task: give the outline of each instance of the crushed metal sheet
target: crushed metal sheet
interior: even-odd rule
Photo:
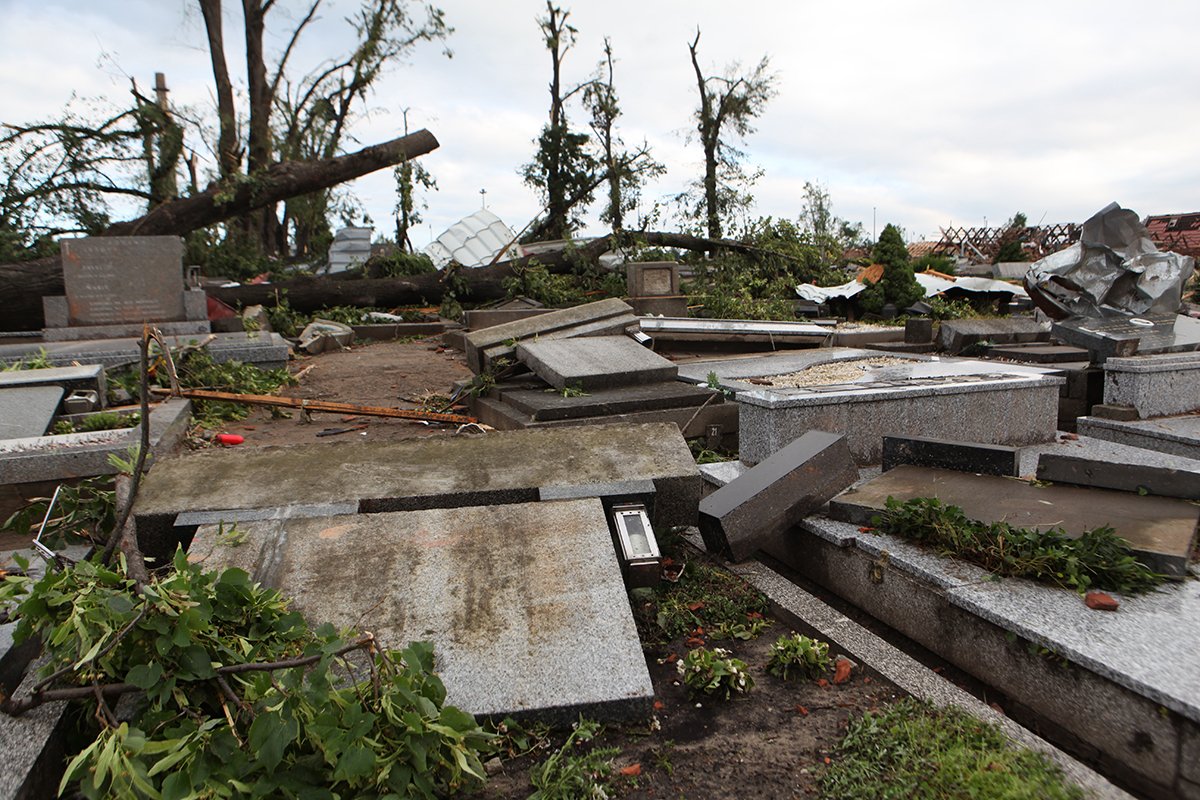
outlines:
[[[1091,318],[1130,315],[1174,314],[1180,309],[1184,284],[1193,275],[1194,259],[1176,253],[1159,251],[1135,212],[1111,203],[1084,223],[1080,242],[1034,263],[1025,279],[1026,286],[1038,307],[1056,319],[1078,316]]]

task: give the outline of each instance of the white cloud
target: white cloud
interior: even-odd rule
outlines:
[[[683,142],[691,127],[696,89],[686,47],[699,26],[701,65],[715,73],[734,60],[750,66],[769,53],[780,89],[743,149],[767,172],[755,190],[759,213],[795,217],[805,180],[826,184],[838,215],[865,223],[895,221],[914,235],[936,235],[939,225],[1001,221],[1020,209],[1034,221],[1079,221],[1114,199],[1144,214],[1195,210],[1198,173],[1191,140],[1200,112],[1191,96],[1200,74],[1192,49],[1200,4],[1160,0],[1133,7],[1117,0],[984,3],[872,0],[832,3],[773,0],[735,6],[716,0],[638,2],[575,3],[571,18],[580,33],[563,69],[566,83],[585,80],[599,59],[604,35],[612,37],[626,142],[650,141],[670,172],[646,192],[647,201],[679,191],[697,172],[698,149]],[[517,229],[539,210],[539,201],[517,175],[546,116],[549,63],[535,20],[546,8],[541,0],[447,0],[441,4],[456,32],[447,43],[455,55],[447,61],[437,45],[424,47],[384,77],[371,101],[375,112],[355,129],[364,144],[399,134],[402,108],[410,108],[410,127],[429,126],[443,145],[425,161],[440,183],[426,216],[434,233],[477,207],[484,187],[488,204]],[[5,122],[51,116],[73,92],[125,101],[129,74],[148,88],[156,71],[166,71],[176,102],[211,107],[211,75],[199,16],[191,2],[140,0],[101,5],[75,0],[0,0],[0,69],[5,76]],[[329,0],[292,61],[297,68],[310,67],[344,49],[348,40],[343,20],[357,4]],[[389,231],[395,188],[387,172],[360,180],[355,187],[382,231]],[[236,75],[241,66],[240,27],[231,2],[225,14],[229,65]],[[280,19],[299,13],[300,3],[280,0]]]

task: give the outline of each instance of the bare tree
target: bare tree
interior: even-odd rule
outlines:
[[[584,92],[584,102],[592,116],[590,124],[599,152],[598,160],[608,185],[607,202],[601,213],[601,219],[609,224],[614,233],[620,233],[624,228],[624,214],[636,207],[640,187],[645,179],[663,174],[666,168],[651,157],[648,144],[644,141],[637,150],[627,151],[615,129],[615,123],[622,113],[614,83],[614,60],[611,42],[606,36],[604,47],[605,58],[599,65],[597,77],[588,84]]]
[[[562,67],[564,58],[575,42],[576,29],[568,23],[570,14],[547,0],[547,16],[537,20],[553,63],[549,90],[551,98],[548,122],[540,134],[534,159],[523,167],[522,173],[526,184],[538,190],[545,204],[545,218],[537,230],[538,238],[567,238],[572,228],[571,212],[574,207],[589,202],[598,183],[595,179],[596,163],[587,148],[588,135],[571,130],[566,112],[566,102],[589,85],[584,82],[565,92],[562,83]]]
[[[732,145],[733,136],[742,139],[754,131],[751,121],[762,114],[768,101],[776,94],[776,76],[769,71],[769,57],[764,57],[750,72],[742,73],[738,64],[731,64],[721,76],[706,76],[699,63],[698,48],[700,30],[688,46],[701,102],[696,111],[697,128],[704,156],[704,174],[700,183],[700,196],[695,211],[703,219],[709,238],[718,239],[722,234],[722,219],[733,209],[751,201],[739,187],[754,180],[743,171],[741,164],[745,154]]]

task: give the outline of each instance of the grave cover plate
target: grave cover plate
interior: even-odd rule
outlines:
[[[238,523],[246,538],[234,546],[212,526],[199,528],[188,558],[208,568],[238,566],[265,584],[281,589],[313,625],[325,622],[372,631],[387,648],[399,648],[416,639],[433,642],[437,669],[447,688],[447,701],[477,715],[522,714],[569,724],[581,714],[609,719],[628,719],[648,712],[653,690],[600,500],[582,500]]]

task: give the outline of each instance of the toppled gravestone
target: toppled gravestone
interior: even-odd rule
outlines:
[[[187,557],[207,569],[237,567],[248,571],[254,580],[283,592],[310,623],[369,629],[385,647],[400,648],[415,640],[431,641],[448,702],[478,716],[531,718],[564,727],[584,715],[606,721],[631,721],[649,714],[653,690],[601,499],[595,498],[477,507],[257,521],[237,525],[242,536],[235,544],[214,525],[199,528]]]
[[[981,342],[1010,344],[1015,343],[1045,342],[1050,340],[1050,326],[1029,318],[1003,318],[1005,319],[951,320],[943,321],[940,325],[938,336],[939,348],[950,354],[958,354]]]
[[[883,436],[882,472],[886,472],[900,465],[908,464],[954,470],[973,473],[1015,477],[1019,475],[1020,467],[1019,449],[1009,446],[981,443],[962,442],[924,437]]]
[[[638,324],[632,308],[619,299],[609,298],[604,300],[555,311],[534,317],[496,325],[469,333],[464,339],[468,366],[476,373],[489,371],[497,359],[513,359],[516,343],[530,339],[554,339],[581,336],[596,336],[621,334],[626,328]]]
[[[722,553],[737,562],[747,558],[767,540],[783,533],[857,480],[858,472],[845,439],[841,435],[817,431],[810,431],[701,500],[699,528],[709,551]]]
[[[540,378],[556,389],[574,389],[590,391],[670,381],[677,377],[677,367],[667,359],[647,349],[627,336],[603,336],[582,338],[527,342],[516,345],[516,356]]]
[[[177,522],[180,515],[213,512],[246,512],[222,517],[227,521],[285,515],[301,504],[307,517],[356,510],[361,513],[507,504],[537,501],[540,487],[649,480],[657,492],[652,522],[655,526],[694,525],[701,480],[690,451],[677,426],[669,422],[537,429],[491,433],[485,436],[412,439],[393,443],[348,442],[254,449],[230,448],[194,454],[185,459],[162,459],[146,476],[133,511],[143,552],[166,560],[193,521]]]

